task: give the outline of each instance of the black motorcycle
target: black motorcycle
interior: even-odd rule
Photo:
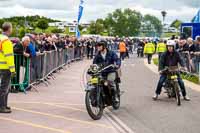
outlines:
[[[116,87],[116,92],[111,86],[111,85],[107,79],[103,74],[104,71],[110,69],[116,69],[114,65],[110,65],[106,67],[100,67],[97,65],[91,65],[88,71],[88,73],[91,77],[87,84],[85,100],[86,108],[88,113],[92,119],[97,120],[101,119],[102,115],[103,115],[103,111],[106,107],[111,106],[116,110],[119,109],[120,105],[120,94],[119,81],[118,75],[115,81]],[[115,97],[116,95],[119,101],[117,102],[115,101]],[[117,71],[116,74],[117,76]],[[117,96],[116,94],[117,92]]]
[[[181,104],[180,94],[180,90],[178,82],[178,76],[176,75],[180,74],[180,69],[179,71],[178,67],[168,67],[166,68],[161,72],[167,75],[167,79],[164,84],[163,86],[166,91],[167,94],[169,98],[175,98],[177,102],[177,105],[180,106]]]

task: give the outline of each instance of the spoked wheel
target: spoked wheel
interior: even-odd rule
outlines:
[[[118,96],[118,100],[119,100],[118,102],[114,101],[112,105],[112,106],[114,110],[118,110],[120,108],[120,96]]]
[[[113,102],[112,106],[114,110],[118,110],[120,107],[120,89],[118,84],[116,85],[117,89],[117,97],[119,101],[118,102],[114,102],[116,101],[114,99]]]
[[[180,106],[181,104],[180,93],[179,89],[178,84],[175,84],[175,89],[174,87],[176,96],[177,105]]]
[[[103,109],[102,100],[100,97],[99,105],[96,104],[98,103],[93,103],[92,98],[91,100],[91,95],[92,95],[91,91],[87,91],[86,94],[85,100],[86,106],[87,111],[90,116],[93,120],[97,120],[101,119],[101,118],[103,114]]]

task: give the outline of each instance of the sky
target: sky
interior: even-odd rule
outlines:
[[[139,11],[144,15],[149,14],[157,16],[162,21],[161,11],[166,9],[167,13],[166,22],[169,23],[176,19],[179,19],[185,22],[189,22],[197,13],[200,8],[200,0],[84,0],[84,11],[83,16],[81,22],[89,22],[98,18],[106,18],[107,14],[113,11],[118,8],[123,8],[121,9],[128,8],[133,9]],[[78,7],[80,0],[24,0],[0,0],[0,18],[5,17],[18,16],[37,15],[44,16],[65,21],[73,21],[77,19],[78,11]]]

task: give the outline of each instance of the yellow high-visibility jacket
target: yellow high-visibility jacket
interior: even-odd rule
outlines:
[[[167,48],[166,49],[166,44],[162,43],[158,43],[156,51],[157,53],[161,53],[166,52]]]
[[[0,35],[0,70],[10,70],[10,72],[15,72],[14,56],[13,50],[13,46],[12,42],[8,39],[8,37],[4,35]]]
[[[155,45],[152,43],[147,43],[144,48],[144,54],[151,54],[155,53]]]

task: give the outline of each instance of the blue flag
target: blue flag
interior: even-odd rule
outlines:
[[[195,17],[193,22],[196,23],[200,23],[200,9]]]
[[[78,28],[79,23],[83,14],[83,12],[84,6],[83,8],[84,1],[82,0],[80,0],[80,2],[78,14],[78,18],[76,30],[76,37],[79,38],[81,34],[80,33],[79,29]]]

